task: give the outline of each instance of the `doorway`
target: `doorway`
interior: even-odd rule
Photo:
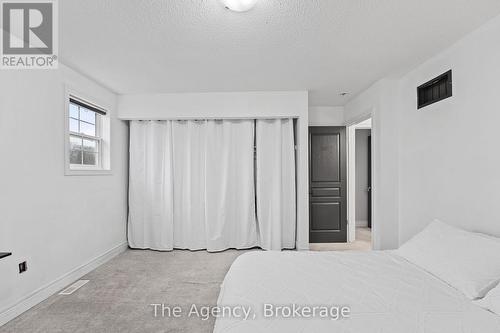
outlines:
[[[372,182],[372,118],[367,118],[348,127],[348,184],[349,192],[348,209],[349,231],[349,242],[354,243],[363,248],[372,249],[372,203],[373,199]]]

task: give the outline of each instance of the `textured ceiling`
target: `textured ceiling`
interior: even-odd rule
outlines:
[[[60,54],[62,62],[93,78],[118,93],[236,91],[269,90],[310,90],[310,105],[343,105],[350,98],[380,78],[410,69],[454,42],[500,12],[500,0],[259,0],[255,8],[245,13],[235,13],[224,9],[218,0],[60,0]],[[338,96],[343,91],[351,92],[347,97]]]

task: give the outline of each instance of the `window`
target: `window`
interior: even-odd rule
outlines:
[[[106,149],[105,138],[109,138],[109,134],[104,133],[103,129],[109,128],[105,110],[69,94],[67,106],[67,136],[66,152],[67,174],[83,174],[77,172],[83,172],[109,170],[106,166],[106,157],[104,153]],[[75,171],[78,173],[71,173]]]

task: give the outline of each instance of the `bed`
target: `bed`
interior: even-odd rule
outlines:
[[[218,307],[246,306],[254,313],[246,320],[236,316],[229,315],[217,318],[214,333],[304,332],[403,333],[474,333],[500,333],[500,316],[480,308],[456,289],[391,251],[366,252],[250,252],[239,257],[233,264],[223,282],[218,300]],[[290,306],[294,304],[300,307],[328,306],[349,307],[349,316],[339,319],[320,317],[309,318],[276,316],[267,307],[267,318],[264,318],[264,304]]]

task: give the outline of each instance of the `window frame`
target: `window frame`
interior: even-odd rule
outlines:
[[[69,129],[69,135],[68,140],[72,137],[82,138],[82,160],[83,158],[83,140],[96,141],[97,143],[97,165],[71,164],[71,160],[69,163],[70,170],[102,170],[102,140],[101,123],[101,119],[102,115],[96,112],[93,112],[96,114],[95,121],[95,136],[88,135],[83,133],[73,132]],[[84,122],[90,125],[90,123],[89,123],[78,118],[78,122]],[[68,119],[75,119],[68,115]],[[68,103],[71,104],[71,102]]]
[[[109,129],[109,112],[110,108],[104,107],[102,103],[96,103],[95,100],[68,87],[66,89],[64,107],[65,137],[64,136],[65,162],[65,175],[69,176],[88,175],[111,175],[111,170],[109,166],[110,154],[110,142],[107,142],[107,154],[104,150],[104,140],[109,141],[110,136]],[[74,99],[78,101],[101,110],[106,113],[104,115],[96,112],[95,131],[96,136],[93,136],[81,133],[72,132],[69,127],[70,113],[69,109],[71,104],[70,99]],[[70,164],[70,157],[71,151],[70,140],[71,136],[94,141],[97,141],[97,157],[98,161],[97,165]],[[104,128],[103,124],[106,120],[108,123],[108,132],[106,136],[103,132]],[[107,160],[107,166],[104,165],[105,157]],[[83,155],[83,146],[82,153]]]

